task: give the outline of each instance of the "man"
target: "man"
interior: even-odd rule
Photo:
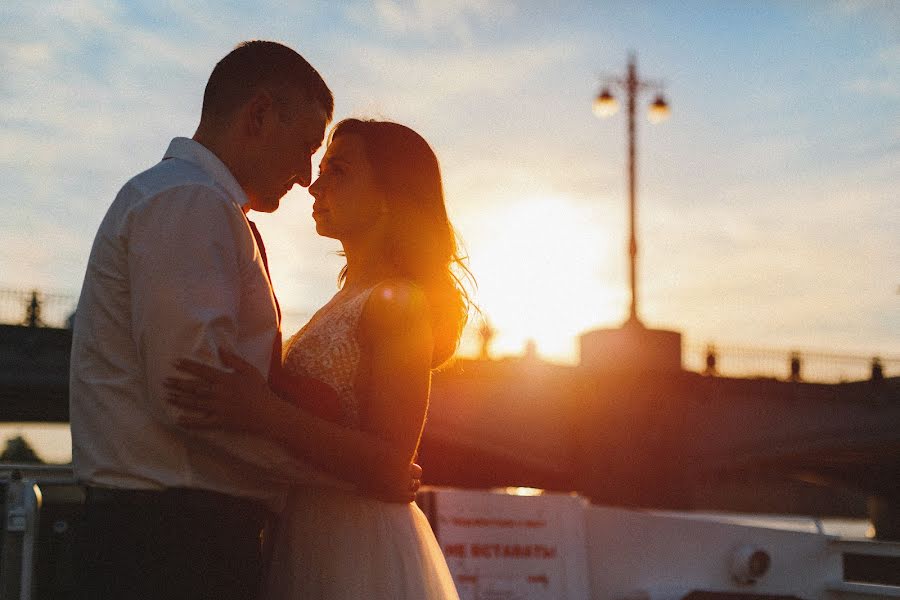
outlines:
[[[75,476],[86,488],[85,517],[77,545],[76,568],[81,598],[252,598],[262,569],[260,540],[265,524],[284,499],[286,473],[297,473],[297,463],[281,449],[255,438],[223,432],[190,433],[178,427],[174,409],[166,404],[163,380],[174,373],[173,361],[186,356],[219,366],[219,348],[236,351],[263,373],[280,366],[280,311],[271,287],[264,248],[254,225],[244,215],[249,210],[272,212],[294,184],[311,184],[311,156],[320,146],[333,110],[333,96],[316,70],[295,51],[275,42],[253,41],[240,44],[214,67],[205,91],[200,124],[192,139],[174,138],[161,163],[126,182],[103,219],[92,248],[74,324],[70,384],[70,408]]]

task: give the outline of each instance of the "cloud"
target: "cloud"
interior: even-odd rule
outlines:
[[[48,44],[40,42],[33,42],[18,44],[14,44],[4,41],[0,47],[0,52],[2,52],[8,62],[6,64],[26,69],[38,69],[44,67],[49,64],[52,57],[52,53]]]
[[[63,25],[72,27],[80,32],[112,29],[115,25],[116,19],[122,12],[118,3],[107,0],[72,0],[68,1],[59,1],[46,3],[43,7],[37,8],[37,14],[43,19],[59,19]]]
[[[879,60],[886,66],[895,68],[900,67],[900,44],[895,44],[881,49],[878,55]]]
[[[194,49],[179,42],[171,31],[144,29],[130,19],[119,4],[81,0],[73,2],[23,3],[4,20],[0,58],[5,68],[0,93],[0,206],[14,224],[2,227],[3,248],[0,253],[5,285],[36,285],[78,290],[94,230],[118,187],[129,176],[159,160],[174,124],[193,125],[197,110],[185,98],[195,97],[199,108],[200,85],[194,82],[206,79],[208,51],[201,40]]]
[[[896,336],[885,324],[896,311],[896,300],[892,294],[900,252],[896,242],[897,215],[890,180],[882,185],[851,171],[838,170],[833,173],[801,175],[794,173],[790,182],[749,180],[728,190],[729,200],[690,203],[690,192],[686,189],[642,212],[641,270],[645,283],[645,307],[651,321],[686,330],[695,339],[753,340],[758,345],[799,344],[806,347],[849,348],[897,352]]]
[[[851,92],[867,96],[882,97],[892,99],[900,99],[900,82],[894,77],[888,77],[881,79],[870,77],[862,77],[853,80],[847,84],[847,90]]]
[[[476,100],[480,97],[503,98],[515,87],[578,53],[580,49],[561,40],[486,48],[437,50],[431,49],[412,51],[381,44],[348,44],[344,49],[343,63],[355,73],[360,89],[350,97],[366,98],[430,115],[437,113],[446,113],[453,100],[460,99]]]
[[[894,44],[878,49],[870,59],[859,68],[867,70],[866,74],[855,78],[845,83],[844,87],[849,93],[876,98],[886,98],[892,100],[900,99],[900,44]],[[900,19],[900,9],[896,18]],[[900,25],[897,32],[900,33]]]
[[[457,41],[470,45],[473,41],[475,28],[488,25],[513,15],[515,11],[514,3],[504,0],[375,0],[371,4],[355,5],[347,9],[346,13],[349,19],[358,24],[372,25],[382,28],[392,36],[415,35],[431,40],[448,34]]]
[[[832,4],[833,10],[839,13],[847,15],[874,14],[874,15],[900,18],[900,8],[895,0],[833,0]]]
[[[49,164],[53,159],[43,152],[51,147],[61,160],[117,149],[111,138],[123,135],[139,140],[143,132],[171,123],[174,115],[194,114],[193,107],[184,105],[184,88],[205,77],[210,61],[208,53],[185,47],[161,34],[140,30],[115,18],[122,16],[105,4],[82,1],[70,5],[63,3],[20,13],[18,17],[27,32],[33,25],[39,33],[37,41],[17,27],[9,30],[0,48],[0,55],[8,69],[2,90],[3,106],[0,118],[4,124],[6,149],[13,140],[17,151],[40,164]],[[33,138],[30,144],[20,138],[29,133]],[[201,92],[192,89],[194,97]]]
[[[872,25],[893,34],[900,33],[900,3],[895,0],[834,0],[824,5],[826,14],[833,21],[842,23],[848,19],[852,19]]]
[[[241,38],[281,39],[302,50],[335,89],[338,115],[381,116],[407,123],[424,134],[441,158],[450,210],[477,263],[496,255],[490,244],[513,230],[498,216],[521,200],[561,198],[597,211],[591,230],[606,227],[609,259],[581,258],[585,277],[616,296],[625,283],[624,118],[600,123],[589,114],[595,67],[634,39],[640,53],[671,50],[673,84],[675,115],[663,129],[640,129],[639,218],[644,304],[650,322],[672,325],[696,336],[781,344],[793,341],[838,348],[845,341],[896,348],[896,267],[898,263],[896,193],[899,124],[894,122],[900,47],[884,28],[896,27],[899,2],[836,2],[802,10],[818,24],[818,47],[799,46],[779,59],[779,66],[722,68],[714,61],[697,63],[706,41],[692,36],[691,53],[647,36],[589,10],[535,11],[523,2],[382,0],[354,5],[266,1],[251,8],[225,7],[213,0],[129,3],[79,0],[0,4],[0,62],[0,204],[7,221],[0,229],[0,284],[77,291],[95,227],[123,180],[158,160],[171,136],[190,134],[198,116],[203,87],[212,65]],[[306,193],[297,189],[276,216],[259,218],[273,258],[273,274],[283,305],[302,318],[331,295],[340,264],[335,245],[314,235]],[[807,58],[828,47],[839,52],[850,68],[811,69]],[[603,303],[602,290],[569,287],[573,302]],[[484,290],[502,293],[504,284],[483,280]],[[590,248],[569,253],[601,253],[597,242],[589,240]],[[610,301],[623,310],[625,296]],[[786,77],[800,69],[805,78]]]

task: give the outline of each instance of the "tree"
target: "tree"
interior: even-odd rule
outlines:
[[[18,435],[11,438],[7,439],[5,448],[0,457],[0,461],[12,463],[35,463],[44,464],[44,461],[40,458],[27,440],[22,435]]]

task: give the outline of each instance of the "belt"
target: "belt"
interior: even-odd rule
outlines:
[[[87,486],[85,490],[85,500],[87,504],[107,504],[157,506],[181,506],[204,509],[255,514],[262,518],[269,518],[271,514],[261,501],[233,496],[216,491],[192,488],[168,488],[160,490],[148,490]]]

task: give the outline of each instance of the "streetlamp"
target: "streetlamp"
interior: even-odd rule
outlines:
[[[630,232],[629,248],[631,300],[630,313],[625,325],[642,326],[637,309],[638,300],[636,272],[637,245],[635,221],[636,215],[636,109],[637,97],[640,92],[651,90],[655,92],[655,100],[650,104],[648,117],[652,122],[657,123],[668,117],[670,107],[661,93],[662,83],[638,79],[635,54],[631,53],[629,57],[626,76],[622,78],[616,77],[604,78],[603,86],[595,98],[593,107],[596,115],[605,118],[615,113],[618,107],[616,100],[610,90],[618,89],[626,94],[628,106],[628,157]]]

